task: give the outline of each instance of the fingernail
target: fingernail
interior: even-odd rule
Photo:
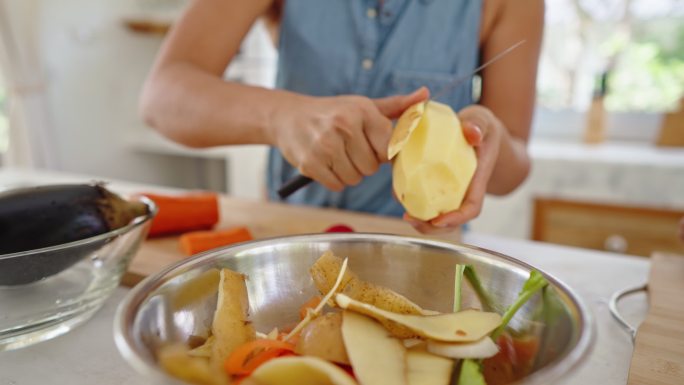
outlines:
[[[479,133],[480,135],[482,134],[482,130],[480,126],[478,124],[470,122],[468,122],[468,125],[473,129]]]

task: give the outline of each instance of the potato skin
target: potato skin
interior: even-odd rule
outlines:
[[[212,333],[215,338],[212,348],[211,363],[213,368],[221,368],[225,360],[235,348],[256,338],[255,330],[248,318],[249,302],[245,280],[246,276],[228,269],[220,270],[219,292],[217,306],[212,325]]]
[[[296,345],[295,352],[301,355],[313,356],[341,364],[350,365],[350,363],[342,336],[342,314],[338,312],[333,313],[328,313],[315,319],[304,328]]]
[[[337,292],[345,294],[351,298],[361,302],[367,303],[382,309],[396,313],[417,315],[428,314],[425,310],[405,297],[388,288],[361,280],[351,269],[347,268]],[[343,259],[336,256],[330,251],[326,251],[314,264],[310,269],[310,273],[315,284],[319,291],[323,295],[327,294],[333,287],[342,265]],[[392,321],[385,320],[381,323],[390,330],[393,335],[399,338],[409,338],[416,337],[415,333],[404,327]]]

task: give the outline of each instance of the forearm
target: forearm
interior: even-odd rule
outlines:
[[[214,75],[196,68],[189,64],[179,62],[167,65],[156,70],[145,86],[141,100],[141,111],[145,121],[159,132],[173,140],[191,147],[203,147],[236,144],[261,144],[274,145],[272,132],[273,126],[273,117],[278,109],[285,108],[291,103],[296,103],[305,96],[279,90],[272,90],[224,81]]]
[[[525,140],[513,136],[503,125],[497,118],[496,123],[499,127],[499,131],[501,136],[499,148],[499,153],[487,187],[487,192],[494,195],[505,195],[511,192],[523,183],[529,173],[531,165],[530,159],[527,150],[527,145]]]

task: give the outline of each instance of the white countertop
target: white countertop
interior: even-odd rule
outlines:
[[[610,318],[607,303],[612,293],[619,289],[644,283],[648,273],[648,259],[577,249],[525,241],[519,241],[471,233],[465,235],[464,242],[501,252],[530,263],[558,278],[574,288],[592,310],[597,323],[597,338],[595,348],[584,364],[563,383],[570,385],[598,384],[609,385],[626,383],[632,350],[631,338]],[[19,350],[0,353],[0,385],[62,384],[135,385],[147,384],[146,379],[135,373],[118,353],[113,342],[113,318],[116,307],[128,290],[124,288],[118,288],[102,309],[90,321],[69,333],[53,340]],[[632,322],[638,323],[646,310],[646,303],[643,296],[625,302],[623,311]]]
[[[530,141],[529,150],[531,157],[535,160],[549,160],[577,162],[583,164],[603,164],[626,165],[645,167],[660,167],[684,170],[684,148],[678,147],[661,147],[646,143],[614,142],[609,142],[592,145],[578,142],[543,140],[538,139]]]
[[[610,317],[607,305],[608,299],[617,290],[646,283],[648,271],[648,259],[579,249],[519,240],[515,240],[468,232],[464,237],[464,242],[500,252],[527,262],[553,275],[575,289],[593,311],[597,325],[597,338],[595,348],[583,366],[567,378],[564,384],[596,384],[609,385],[626,383],[632,350],[630,338]],[[119,354],[115,347],[113,339],[113,318],[116,307],[129,289],[118,288],[100,311],[90,320],[66,335],[26,348],[9,352],[0,352],[0,385],[86,384],[113,385],[117,384],[138,385],[148,384],[147,380],[135,373]],[[0,174],[0,187],[34,183],[38,180],[44,183],[58,183],[82,181],[92,179],[84,176],[50,172],[1,169]],[[638,296],[625,302],[622,310],[629,320],[638,325],[646,311],[645,296]],[[111,184],[114,189],[147,188],[151,187],[116,181]]]

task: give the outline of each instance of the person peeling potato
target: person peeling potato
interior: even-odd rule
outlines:
[[[505,195],[519,186],[529,173],[530,161],[526,148],[533,112],[537,67],[543,26],[544,0],[377,0],[322,1],[318,0],[193,0],[168,36],[142,93],[141,110],[147,123],[171,139],[192,147],[246,144],[272,145],[268,165],[268,186],[270,198],[277,198],[276,190],[299,173],[318,181],[287,198],[290,203],[316,205],[402,217],[423,233],[449,232],[479,215],[485,194]],[[482,70],[480,96],[475,100],[472,81],[466,81],[437,99],[457,112],[466,141],[476,149],[477,165],[463,198],[457,209],[420,219],[404,213],[402,203],[392,197],[392,167],[388,160],[388,145],[392,132],[392,122],[413,105],[430,99],[430,91],[436,91],[523,39],[525,43],[500,62]],[[264,19],[278,47],[279,58],[276,90],[271,90],[222,80],[222,74],[238,51],[243,38],[259,18]]]

